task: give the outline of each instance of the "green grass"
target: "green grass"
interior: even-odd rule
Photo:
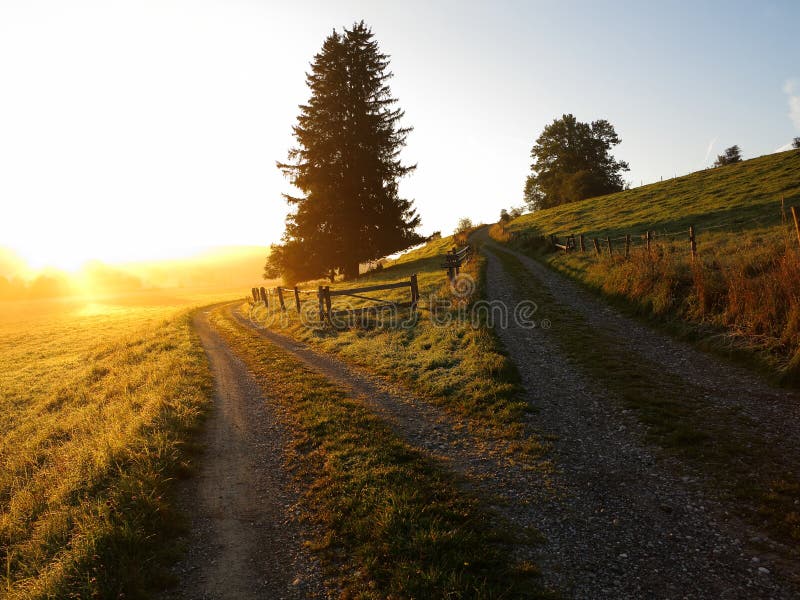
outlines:
[[[780,200],[783,195],[787,206],[800,203],[800,152],[793,150],[762,157],[715,169],[709,169],[673,179],[617,193],[527,214],[513,221],[509,228],[512,233],[531,230],[547,235],[556,234],[584,233],[587,237],[617,237],[626,233],[639,234],[648,229],[658,232],[687,231],[690,224],[697,226],[701,248],[705,238],[717,234],[704,233],[709,227],[725,224],[724,232],[739,232],[781,225]]]
[[[211,391],[211,380],[204,355],[186,314],[193,301],[185,299],[176,306],[173,298],[166,306],[132,306],[46,302],[5,305],[0,325],[0,476],[0,560],[3,566],[0,595],[10,598],[143,598],[164,581],[163,561],[168,560],[176,521],[170,504],[171,480],[189,471],[191,440],[206,409]]]
[[[513,364],[505,357],[494,333],[482,322],[457,319],[458,309],[467,310],[472,301],[482,295],[484,259],[478,257],[465,267],[463,274],[475,287],[460,305],[454,302],[454,296],[441,265],[442,255],[454,245],[453,238],[443,238],[408,253],[383,270],[361,278],[357,282],[336,284],[332,289],[353,287],[407,280],[412,273],[417,273],[421,299],[418,318],[411,327],[394,326],[379,320],[340,329],[319,326],[316,322],[316,296],[306,300],[305,308],[311,311],[311,323],[304,323],[298,318],[292,298],[284,315],[273,306],[268,310],[256,306],[251,313],[254,319],[369,370],[389,380],[406,384],[423,398],[444,407],[486,435],[504,442],[509,455],[539,456],[542,451],[541,443],[521,425],[528,406],[520,394],[519,377]],[[395,301],[408,301],[408,288],[367,295]],[[432,308],[437,306],[437,299],[444,304],[436,310],[439,321],[432,318]],[[368,303],[355,299],[351,306],[361,306]],[[408,317],[411,311],[402,309],[399,316]],[[242,310],[249,311],[251,307],[243,305]]]
[[[795,469],[796,457],[788,457],[754,431],[746,419],[733,410],[710,407],[704,398],[703,392],[675,377],[665,378],[661,367],[632,353],[619,338],[600,328],[589,325],[583,316],[551,296],[543,285],[511,254],[498,250],[498,255],[523,295],[535,301],[554,323],[551,333],[572,365],[610,392],[646,426],[650,440],[714,478],[718,487],[735,500],[741,515],[758,527],[766,526],[772,533],[792,546],[800,539],[800,513],[795,503],[800,499],[800,480]]]
[[[246,362],[266,393],[286,409],[295,439],[291,466],[306,490],[303,506],[317,536],[312,548],[320,553],[333,589],[340,589],[342,598],[533,598],[544,595],[535,580],[536,568],[529,563],[515,564],[508,550],[508,534],[496,529],[496,518],[484,512],[476,498],[460,489],[453,475],[400,440],[386,423],[374,415],[363,403],[351,397],[334,384],[234,320],[228,313],[219,308],[211,317],[215,327]]]
[[[786,382],[800,381],[800,304],[796,291],[800,278],[800,254],[788,207],[800,203],[800,151],[788,151],[721,168],[706,170],[665,182],[524,215],[510,223],[493,227],[492,236],[541,260],[637,314],[653,317],[672,331],[699,341],[707,348],[745,361]],[[566,254],[551,251],[545,237],[584,234],[587,251]],[[688,239],[689,224],[696,228],[698,258],[692,262]],[[641,234],[647,230],[658,233],[650,252],[644,250]],[[621,237],[630,233],[633,245],[629,259],[624,259]],[[599,238],[604,255],[596,257],[591,239]],[[603,241],[612,237],[615,254],[609,258]]]

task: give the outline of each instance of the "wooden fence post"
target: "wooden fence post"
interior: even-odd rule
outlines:
[[[800,220],[798,216],[798,212],[797,207],[793,206],[790,208],[795,228],[799,244],[800,242]]]
[[[252,289],[251,287],[251,294],[254,300],[254,302],[258,302],[258,292],[257,288],[253,287]]]
[[[599,244],[597,238],[593,238],[593,243],[597,257],[601,255],[601,252]]]
[[[266,307],[268,308],[268,302],[267,298],[266,289],[262,286],[260,289],[260,293],[261,299]]]
[[[625,237],[625,259],[629,258],[630,250],[630,243],[631,241],[630,234],[626,234]]]
[[[419,295],[417,278],[417,274],[412,274],[410,277],[411,301],[411,309],[416,310],[417,303],[419,299]]]
[[[282,311],[285,311],[286,309],[283,296],[283,290],[281,286],[277,286],[277,292],[279,300],[280,307]]]
[[[612,244],[609,236],[606,237],[606,242],[608,250],[609,256],[610,256],[613,254],[612,249]]]
[[[650,250],[651,246],[651,231],[647,229],[646,236],[646,247],[648,251]]]
[[[581,253],[585,252],[584,236],[581,232],[581,234],[579,234],[579,245]]]
[[[325,286],[324,290],[325,300],[325,307],[327,312],[328,320],[331,321],[332,316],[331,305],[331,301],[330,290],[329,286]]]
[[[297,312],[300,313],[301,311],[301,305],[298,287],[294,285],[294,294]]]
[[[690,248],[692,261],[694,261],[696,254],[696,247],[695,230],[693,225],[689,225],[689,234]]]
[[[320,285],[318,288],[319,312],[319,317],[321,322],[324,321],[325,314],[324,287]]]

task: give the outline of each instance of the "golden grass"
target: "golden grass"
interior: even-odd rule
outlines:
[[[169,480],[189,467],[185,450],[189,433],[196,428],[209,400],[211,382],[204,354],[189,324],[188,307],[213,297],[150,306],[102,306],[55,302],[7,305],[0,324],[0,543],[3,572],[2,588],[6,598],[143,597],[170,524]]]

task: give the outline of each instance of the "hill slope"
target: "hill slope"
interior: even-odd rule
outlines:
[[[667,181],[523,215],[511,224],[512,232],[534,228],[542,233],[583,233],[589,236],[605,237],[628,233],[640,233],[648,228],[657,231],[686,230],[691,223],[702,232],[705,228],[725,224],[725,231],[741,231],[758,227],[779,225],[781,221],[780,200],[784,195],[787,206],[793,203],[800,204],[800,152],[793,150],[786,152],[765,156],[724,167],[701,171]]]
[[[753,359],[785,377],[795,378],[800,368],[800,301],[796,292],[800,287],[800,258],[789,207],[800,204],[800,152],[794,150],[715,169],[711,169],[656,184],[541,211],[493,227],[493,237],[510,244],[645,314],[662,318],[683,332],[703,339],[710,347]],[[586,252],[555,253],[546,238],[550,233],[562,237],[584,234]],[[691,259],[688,226],[694,225],[697,236],[697,259]],[[647,229],[656,233],[650,252],[646,250],[642,235]],[[630,257],[625,258],[624,235],[631,235]],[[592,241],[598,239],[601,256],[597,255]],[[613,251],[609,254],[606,238],[610,239]]]

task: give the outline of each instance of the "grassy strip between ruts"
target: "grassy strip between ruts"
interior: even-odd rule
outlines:
[[[743,418],[734,412],[708,406],[700,391],[677,378],[664,378],[662,369],[628,350],[620,340],[596,327],[589,327],[584,317],[555,300],[515,256],[494,247],[494,251],[517,283],[519,290],[532,298],[547,312],[554,324],[552,331],[555,339],[573,364],[621,400],[647,427],[651,439],[660,446],[678,455],[700,470],[712,476],[722,489],[736,499],[742,515],[759,527],[764,525],[791,545],[800,539],[800,515],[796,503],[800,495],[800,482],[793,466],[797,461],[757,435]]]
[[[212,314],[212,323],[250,368],[267,394],[283,405],[296,439],[290,462],[306,488],[302,505],[317,534],[312,546],[322,556],[332,586],[341,589],[343,598],[530,598],[544,596],[536,580],[536,568],[529,563],[512,564],[508,534],[489,525],[496,519],[482,510],[476,498],[458,489],[456,478],[403,442],[385,422],[322,376],[232,319],[231,314],[219,309]]]

